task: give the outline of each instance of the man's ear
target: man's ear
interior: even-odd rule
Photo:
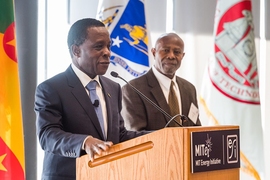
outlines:
[[[73,56],[78,57],[80,57],[80,50],[78,46],[76,45],[72,45],[72,52]]]
[[[151,50],[153,56],[155,57],[156,50],[157,49],[153,48]]]
[[[186,55],[185,54],[184,52],[182,58]]]

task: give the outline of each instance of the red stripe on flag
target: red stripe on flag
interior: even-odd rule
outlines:
[[[19,161],[15,155],[12,151],[6,144],[0,136],[0,180],[24,180],[24,172],[22,167]]]

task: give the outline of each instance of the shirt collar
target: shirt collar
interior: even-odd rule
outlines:
[[[71,66],[73,70],[81,82],[84,87],[86,87],[87,84],[91,81],[96,80],[100,87],[102,87],[99,80],[99,76],[98,75],[93,79],[92,80],[89,76],[79,69],[72,63]]]
[[[176,76],[174,75],[172,79],[169,78],[161,73],[153,66],[152,68],[153,70],[154,75],[155,75],[160,85],[167,89],[171,88],[170,87],[171,81],[174,81],[175,85],[176,83]]]

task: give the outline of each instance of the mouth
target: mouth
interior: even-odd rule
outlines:
[[[104,65],[109,65],[111,63],[108,61],[104,62],[99,62],[99,64]]]
[[[166,66],[177,66],[175,65],[177,64],[168,62],[163,64]]]

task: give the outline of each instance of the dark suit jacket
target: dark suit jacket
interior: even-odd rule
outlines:
[[[138,130],[155,130],[163,128],[165,126],[169,119],[152,105],[141,97],[127,84],[122,87],[123,99],[123,104],[122,115],[125,120],[125,122],[127,129]],[[146,74],[134,79],[129,82],[131,84],[169,114],[170,114],[170,110],[161,88],[151,68]],[[177,84],[178,84],[181,96],[182,111],[182,115],[185,115],[187,117],[190,110],[190,106],[192,102],[198,109],[196,90],[194,86],[189,82],[182,78],[176,77]],[[198,116],[196,125],[201,125],[200,121]],[[172,122],[169,126],[176,126],[178,125]],[[191,126],[191,123],[187,124]]]
[[[66,71],[52,78],[47,80],[39,85],[36,90],[35,101],[35,110],[37,117],[36,125],[37,127],[37,134],[42,148],[45,152],[42,179],[51,180],[75,180],[76,176],[75,170],[76,166],[75,161],[77,157],[85,154],[85,151],[81,150],[84,139],[89,135],[99,139],[104,140],[100,126],[93,106],[85,89],[70,66]],[[106,103],[108,119],[108,129],[107,140],[111,141],[115,144],[138,136],[146,133],[144,132],[133,132],[125,130],[123,118],[120,113],[122,107],[121,104],[122,97],[120,85],[112,81],[105,77],[100,76],[100,82],[103,88]]]

